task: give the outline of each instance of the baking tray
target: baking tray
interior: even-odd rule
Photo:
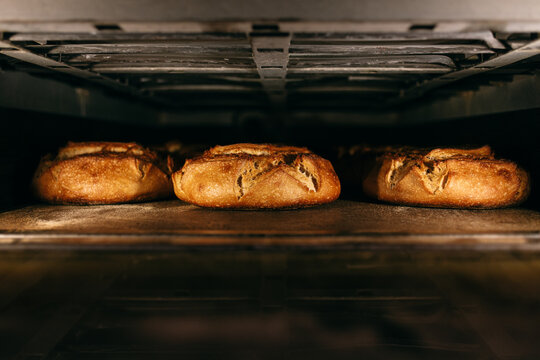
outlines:
[[[2,249],[51,246],[99,249],[136,249],[197,247],[201,248],[238,247],[258,249],[287,248],[391,247],[430,247],[494,249],[509,248],[538,249],[540,236],[540,213],[531,209],[517,208],[490,210],[464,210],[409,207],[344,200],[339,200],[331,204],[311,208],[291,210],[240,211],[204,209],[176,200],[149,203],[93,206],[70,206],[34,205],[0,214],[0,240]]]

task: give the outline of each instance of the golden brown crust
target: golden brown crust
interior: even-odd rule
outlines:
[[[182,169],[172,175],[174,190],[179,199],[204,207],[249,209],[270,208],[295,208],[316,205],[330,202],[338,198],[340,191],[340,183],[330,162],[310,152],[306,148],[287,147],[265,144],[235,144],[227,146],[217,146],[207,151],[200,157],[187,161]]]
[[[477,149],[394,149],[383,152],[378,155],[375,164],[363,182],[363,189],[367,195],[383,201],[401,204],[434,207],[469,208],[496,208],[517,205],[526,199],[530,190],[528,173],[511,161],[496,159],[488,145]]]
[[[218,145],[206,151],[204,155],[208,157],[219,155],[235,155],[244,156],[248,155],[263,156],[271,156],[279,154],[312,154],[307,148],[303,148],[290,146],[284,146],[269,144],[238,143],[240,144],[235,144],[223,146]]]
[[[33,186],[35,194],[42,200],[53,203],[70,204],[108,204],[152,200],[172,195],[172,185],[170,179],[171,169],[168,168],[167,162],[159,158],[156,153],[135,143],[94,142],[76,143],[69,142],[67,146],[59,150],[58,155],[53,160],[51,156],[44,157],[34,175]]]

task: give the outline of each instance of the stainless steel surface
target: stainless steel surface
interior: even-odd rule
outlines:
[[[175,200],[159,202],[102,206],[61,206],[37,205],[0,214],[0,248],[6,250],[23,247],[63,246],[79,248],[106,247],[116,248],[189,247],[238,247],[261,248],[283,247],[318,248],[324,247],[397,248],[409,246],[423,246],[439,248],[510,249],[537,250],[540,246],[540,213],[528,209],[461,210],[419,208],[340,200],[328,205],[305,209],[277,211],[233,211],[204,209]]]
[[[540,4],[535,0],[520,0],[511,2],[503,0],[456,0],[452,1],[434,0],[316,0],[312,1],[294,0],[276,0],[271,2],[260,0],[249,1],[233,0],[225,2],[217,0],[182,0],[178,1],[170,0],[155,1],[151,0],[95,0],[91,2],[83,0],[50,0],[46,2],[38,0],[1,0],[0,20],[54,21],[85,20],[97,20],[105,23],[113,21],[182,21],[195,19],[206,21],[240,19],[255,20],[274,19],[328,20],[344,21],[348,20],[365,21],[392,20],[415,20],[421,23],[431,23],[434,19],[460,21],[467,20],[486,21],[523,20],[540,20]]]

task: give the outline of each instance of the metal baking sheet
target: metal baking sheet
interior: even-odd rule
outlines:
[[[181,248],[187,246],[200,247],[233,246],[257,248],[286,247],[306,247],[310,248],[351,246],[372,247],[426,246],[484,248],[517,248],[538,249],[540,236],[540,213],[529,209],[517,208],[490,210],[467,210],[419,208],[343,200],[319,207],[291,210],[238,211],[204,209],[175,200],[148,203],[94,206],[66,206],[36,205],[0,214],[0,242],[3,249],[33,246],[68,246],[98,248],[132,247],[145,248],[169,246]]]

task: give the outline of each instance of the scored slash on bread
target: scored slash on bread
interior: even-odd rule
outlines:
[[[488,145],[475,149],[436,149],[430,150],[425,154],[428,150],[410,149],[402,149],[398,151],[387,151],[386,156],[391,157],[391,165],[386,177],[387,185],[393,190],[404,177],[412,171],[416,172],[423,183],[426,190],[433,194],[443,190],[447,182],[449,172],[447,160],[452,159],[458,160],[462,162],[467,161],[495,160],[493,153]]]
[[[495,208],[515,205],[524,201],[530,192],[529,175],[512,161],[496,159],[490,147],[484,146],[475,149],[441,148],[434,149],[396,148],[355,149],[355,151],[375,157],[374,165],[365,174],[362,184],[364,192],[371,197],[384,201],[400,204],[435,207],[470,208]]]
[[[310,206],[329,202],[336,199],[340,192],[340,183],[330,162],[312,153],[308,149],[295,147],[264,144],[235,144],[226,146],[217,146],[208,150],[200,157],[187,161],[182,169],[172,175],[175,193],[181,199],[199,206],[221,208],[245,208],[249,209],[268,208],[288,208]]]
[[[171,160],[159,157],[157,153],[136,143],[102,142],[87,142],[77,143],[71,142],[65,147],[60,149],[56,157],[46,156],[40,163],[35,173],[32,185],[35,193],[42,200],[53,203],[72,204],[108,204],[152,200],[166,197],[172,195],[172,185],[169,177],[173,170]]]
[[[296,154],[288,154],[284,153],[273,155],[256,155],[264,158],[245,162],[236,181],[235,191],[239,200],[259,181],[265,176],[270,176],[277,171],[284,171],[290,176],[306,187],[309,193],[318,191],[318,179],[316,165],[307,157]]]

